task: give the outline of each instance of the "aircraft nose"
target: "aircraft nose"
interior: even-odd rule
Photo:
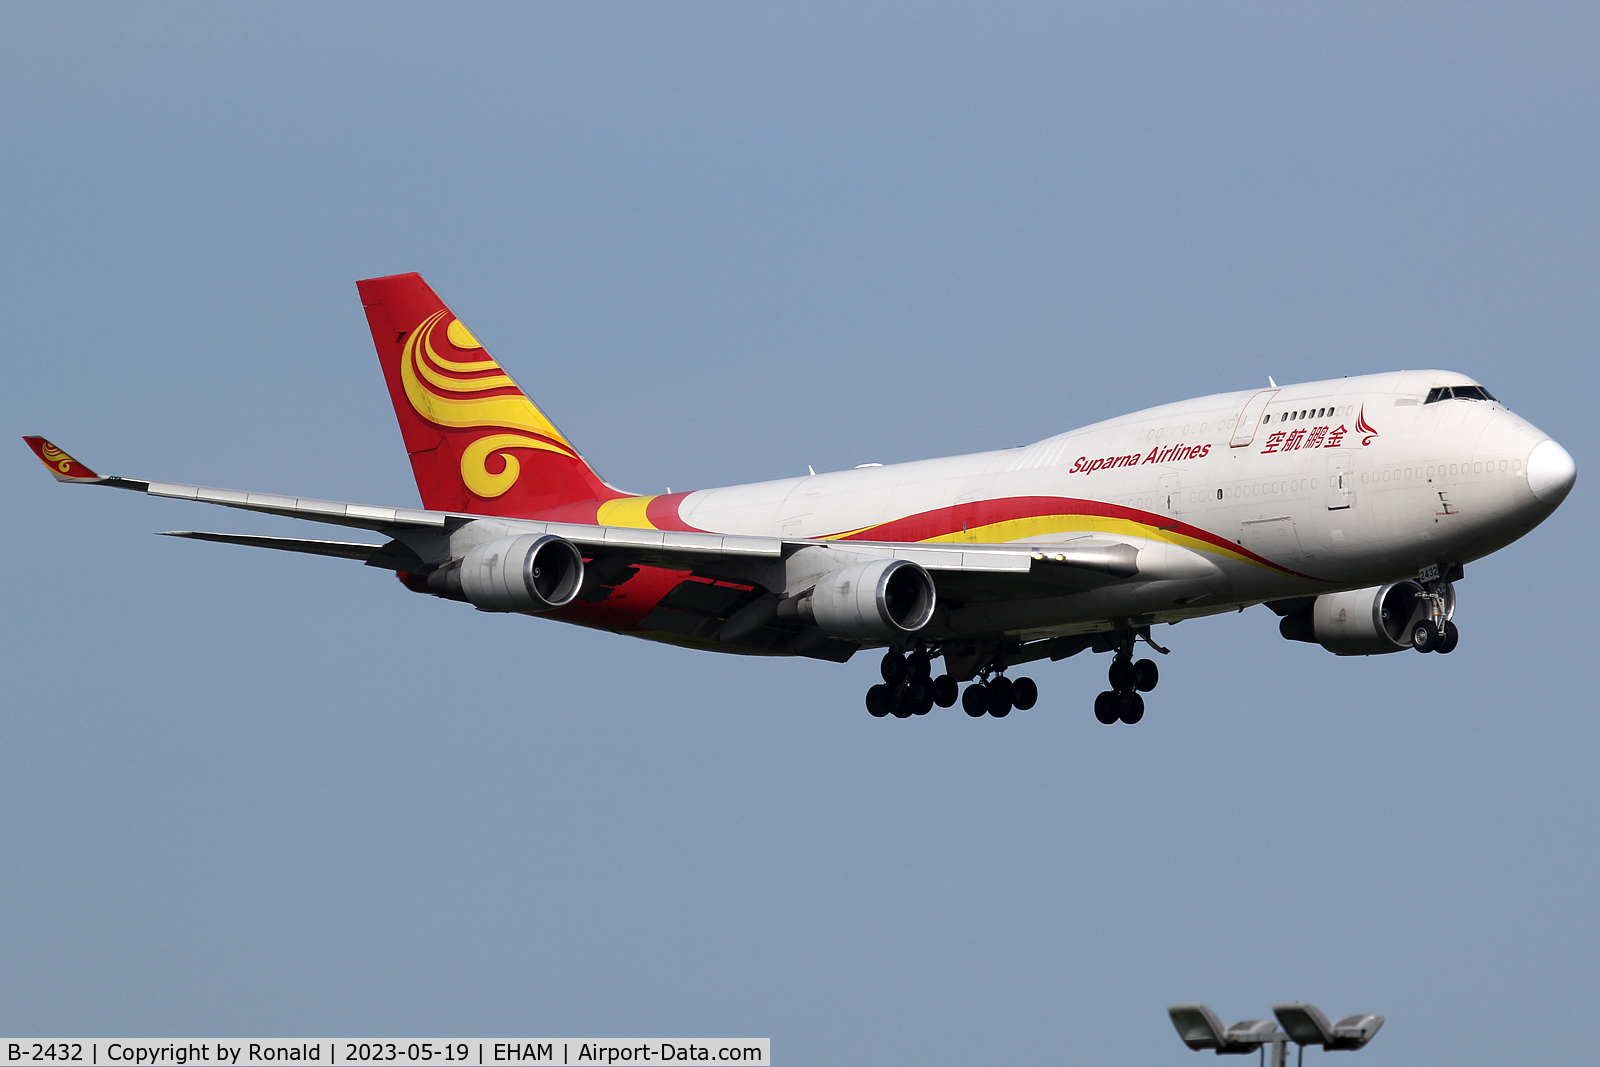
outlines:
[[[1540,501],[1551,506],[1559,505],[1566,497],[1575,483],[1576,473],[1575,462],[1567,451],[1552,439],[1547,439],[1534,446],[1527,458],[1526,470],[1529,488]]]

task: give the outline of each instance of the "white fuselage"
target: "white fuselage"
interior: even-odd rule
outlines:
[[[1455,399],[1424,403],[1431,389],[1471,383],[1463,374],[1411,370],[1216,395],[1143,410],[1017,448],[693,492],[681,500],[678,515],[693,528],[726,533],[808,538],[858,537],[875,541],[1051,543],[1107,537],[1137,544],[1158,577],[1053,597],[962,605],[940,620],[938,628],[950,634],[992,632],[1039,636],[1105,628],[1112,620],[1175,621],[1252,603],[1373,585],[1471,561],[1514,541],[1554,511],[1571,479],[1548,501],[1530,481],[1530,455],[1548,436],[1495,401]]]

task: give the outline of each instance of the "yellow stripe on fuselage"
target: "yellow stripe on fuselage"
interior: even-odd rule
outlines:
[[[1056,514],[1019,518],[981,525],[924,539],[921,543],[1004,544],[1031,538],[1053,538],[1065,535],[1088,533],[1162,541],[1187,549],[1205,552],[1269,570],[1281,569],[1224,546],[1172,530],[1165,530],[1150,524],[1114,517],[1074,514]],[[846,538],[871,533],[869,527],[839,535],[835,539]]]

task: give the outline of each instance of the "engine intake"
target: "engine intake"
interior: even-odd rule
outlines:
[[[570,541],[552,534],[528,534],[482,543],[468,550],[465,556],[427,575],[425,591],[449,598],[465,600],[482,611],[538,613],[564,607],[576,597],[583,583],[584,565],[580,552]]]
[[[1385,654],[1412,648],[1409,638],[1411,624],[1428,613],[1427,593],[1419,583],[1410,580],[1319,596],[1312,604],[1284,617],[1280,623],[1280,633],[1287,639],[1320,644],[1329,651],[1342,656]],[[1454,600],[1453,586],[1445,585],[1446,616],[1453,610]]]
[[[845,567],[827,574],[807,593],[781,606],[781,613],[811,623],[834,637],[877,639],[920,631],[932,618],[938,593],[930,575],[922,566],[907,560],[877,560]]]

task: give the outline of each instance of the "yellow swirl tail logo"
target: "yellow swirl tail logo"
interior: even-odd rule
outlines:
[[[485,499],[501,496],[515,485],[521,473],[521,462],[509,450],[526,449],[549,451],[578,460],[576,452],[544,414],[521,391],[468,330],[446,310],[438,310],[422,322],[405,341],[400,368],[404,391],[414,412],[432,424],[449,429],[481,429],[499,431],[479,437],[462,450],[459,473],[470,492]],[[441,333],[452,355],[446,357],[434,343],[442,321],[450,320]],[[499,473],[489,470],[489,457],[499,456]]]

